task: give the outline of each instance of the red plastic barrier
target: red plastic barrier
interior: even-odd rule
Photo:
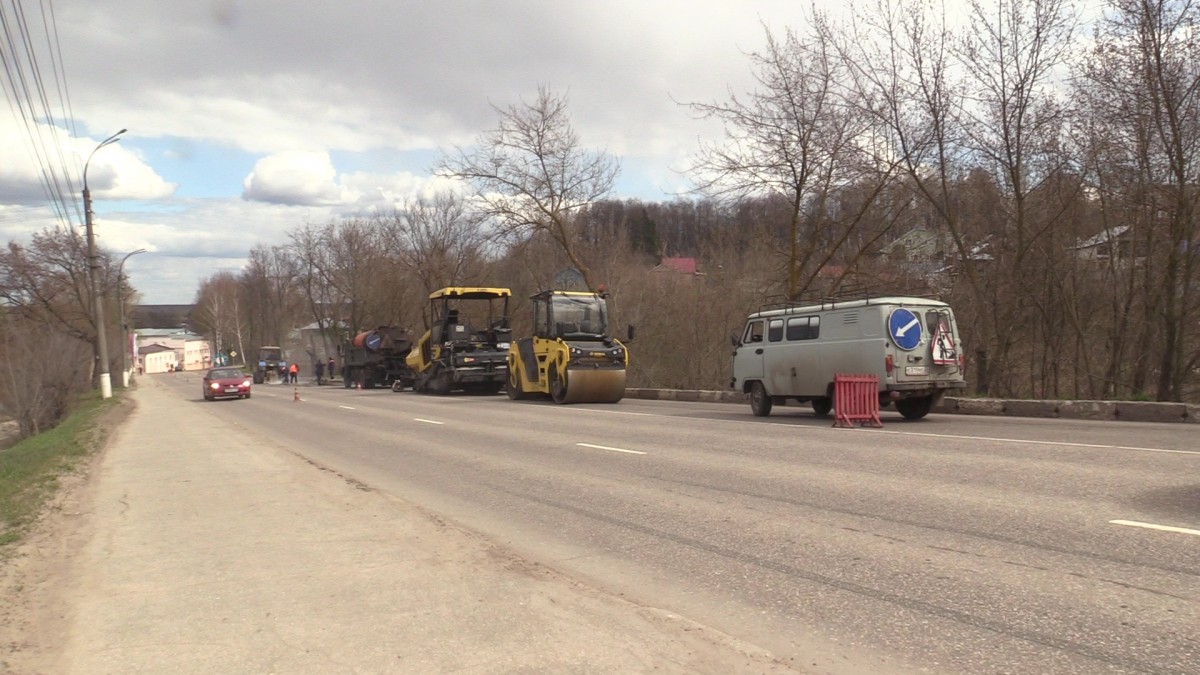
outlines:
[[[834,405],[835,411],[835,420],[833,427],[851,428],[856,423],[862,426],[883,427],[879,417],[878,377],[874,375],[848,375],[836,374],[835,379]]]

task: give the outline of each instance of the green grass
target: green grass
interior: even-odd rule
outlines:
[[[3,557],[3,548],[20,540],[55,493],[61,476],[78,469],[83,459],[102,446],[104,435],[100,423],[106,415],[114,413],[118,406],[131,404],[117,397],[102,401],[97,394],[88,397],[72,415],[56,428],[26,439],[7,449],[0,451],[0,557]]]

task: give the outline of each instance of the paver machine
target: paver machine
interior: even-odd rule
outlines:
[[[606,299],[603,293],[545,290],[533,296],[533,335],[513,341],[508,351],[508,396],[515,401],[535,394],[548,395],[555,403],[616,403],[624,397],[628,354],[626,345],[609,335]],[[634,338],[632,325],[629,329],[628,340]]]
[[[497,394],[507,381],[506,360],[510,337],[508,306],[511,290],[504,288],[472,287],[449,287],[432,292],[429,297],[429,329],[423,334],[405,360],[414,373],[413,392],[443,394],[455,391],[484,394]]]

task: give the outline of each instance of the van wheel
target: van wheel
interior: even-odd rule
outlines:
[[[895,405],[898,411],[905,419],[912,420],[918,420],[923,418],[930,412],[933,402],[933,396],[920,397],[896,400]]]
[[[811,406],[815,414],[820,417],[823,417],[828,415],[832,409],[833,405],[832,399],[827,397],[819,397],[811,400]]]
[[[761,382],[754,382],[751,386],[749,394],[751,408],[754,415],[762,417],[768,416],[771,412],[773,405],[773,400],[767,393],[764,386]]]

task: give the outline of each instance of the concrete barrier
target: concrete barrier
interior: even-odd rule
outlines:
[[[1183,403],[1159,403],[1135,401],[1117,401],[1115,418],[1124,421],[1159,422],[1182,422],[1187,420],[1187,406]]]
[[[1080,401],[1058,401],[1058,410],[1061,417],[1074,419],[1097,420],[1116,420],[1117,403],[1113,401],[1098,401],[1082,400]]]
[[[972,398],[946,396],[932,409],[934,413],[971,415],[1008,416],[1114,421],[1190,423],[1200,423],[1200,404],[1128,401],[1056,400],[1039,400]],[[626,388],[625,398],[717,403],[746,404],[746,394],[730,390],[687,390]]]
[[[1054,418],[1059,417],[1058,401],[1048,400],[1003,400],[1003,415],[1010,416],[1044,418]]]

